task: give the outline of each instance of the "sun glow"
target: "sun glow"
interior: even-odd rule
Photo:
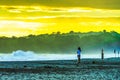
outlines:
[[[116,31],[120,33],[119,26],[120,28],[120,10],[118,9],[116,10],[115,8],[114,10],[110,9],[100,9],[85,7],[58,7],[40,6],[0,6],[0,36],[5,36],[9,37],[14,36],[20,37],[18,36],[24,36],[32,34],[36,35],[41,34],[50,33],[60,31],[61,33],[65,33],[71,31],[82,32],[97,31],[101,31],[105,29],[105,30],[110,31]]]
[[[16,37],[21,36],[29,35],[31,32],[32,34],[37,33],[35,32],[39,29],[43,29],[41,28],[46,25],[45,23],[31,22],[16,21],[11,20],[13,21],[8,20],[10,21],[6,20],[2,20],[1,22],[0,20],[0,36],[5,35],[7,35],[9,37],[14,36],[18,36]]]

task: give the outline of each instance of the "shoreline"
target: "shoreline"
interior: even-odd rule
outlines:
[[[116,69],[116,68],[120,69],[120,59],[114,58],[108,58],[104,60],[98,59],[82,59],[80,64],[78,66],[77,61],[78,60],[57,60],[41,61],[4,61],[6,62],[2,61],[2,63],[0,60],[0,72],[38,72],[38,74],[40,70],[41,71],[43,72],[49,70],[53,71],[57,69],[58,70],[67,71],[65,70],[69,71],[74,70],[91,69]]]

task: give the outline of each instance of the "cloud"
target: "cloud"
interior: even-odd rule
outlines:
[[[23,17],[26,21],[26,19],[30,19],[30,17],[33,19],[48,18],[66,17],[120,17],[120,10],[116,10],[104,9],[100,9],[85,7],[71,7],[73,8],[66,7],[68,8],[64,7],[66,8],[60,7],[55,7],[39,6],[0,6],[0,16],[2,16],[3,18],[3,16],[7,17],[11,19]]]

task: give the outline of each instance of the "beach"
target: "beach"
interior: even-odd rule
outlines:
[[[0,64],[0,80],[120,80],[120,76],[119,78],[120,72],[120,59],[118,58],[108,58],[103,60],[99,59],[82,59],[80,64],[78,65],[75,63],[78,61],[74,60],[58,60],[40,61],[1,61]]]

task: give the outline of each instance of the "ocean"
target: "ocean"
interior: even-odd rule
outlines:
[[[75,53],[36,53],[32,51],[28,51],[18,50],[16,51],[11,52],[13,53],[1,53],[0,56],[0,61],[35,61],[50,60],[73,60],[77,59],[77,54]],[[82,52],[81,54],[81,58],[101,58],[101,52],[92,52],[88,53]],[[119,57],[119,54],[116,53],[115,55],[113,52],[105,52],[104,54],[104,58]]]

